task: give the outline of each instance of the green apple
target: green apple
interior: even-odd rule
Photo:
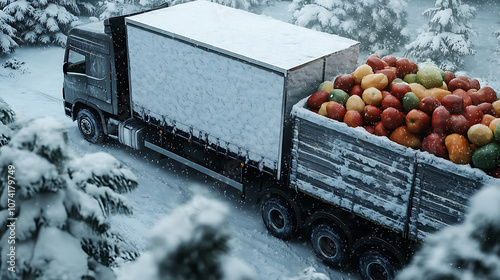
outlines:
[[[443,80],[444,72],[441,74],[442,71],[439,68],[429,65],[427,66],[422,66],[418,71],[416,75],[417,75],[417,82],[422,85],[426,88],[428,89],[436,87],[441,87],[443,84],[444,78]]]
[[[330,93],[328,97],[328,101],[334,101],[344,106],[345,106],[348,99],[349,99],[349,95],[344,91],[340,89],[333,89]]]
[[[414,83],[418,82],[417,81],[417,74],[407,74],[406,76],[405,74],[404,80],[403,78],[404,82],[405,82],[409,84]]]
[[[402,103],[404,110],[408,112],[414,109],[419,109],[420,100],[419,99],[415,93],[411,92],[407,92],[404,96],[402,100]]]

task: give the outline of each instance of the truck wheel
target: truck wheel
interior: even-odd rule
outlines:
[[[81,133],[84,139],[94,144],[102,142],[104,135],[101,122],[98,116],[97,116],[91,111],[87,109],[83,109],[78,112],[77,116],[78,126]]]
[[[329,265],[336,266],[342,266],[346,261],[348,257],[348,252],[347,243],[345,239],[332,226],[324,224],[320,224],[313,227],[311,234],[311,241],[312,247],[317,257],[325,263]]]
[[[295,214],[292,208],[285,201],[285,200],[279,197],[272,196],[267,198],[262,202],[260,207],[262,215],[263,220],[268,230],[273,236],[283,239],[288,239],[294,236],[297,231],[297,223],[295,218]]]
[[[363,280],[392,280],[395,278],[396,272],[395,266],[391,263],[390,258],[374,249],[370,249],[361,254],[359,261],[359,268],[360,274]]]

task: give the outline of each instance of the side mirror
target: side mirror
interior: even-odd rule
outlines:
[[[66,74],[67,74],[68,70],[68,63],[66,62],[64,62],[63,67],[63,73]]]

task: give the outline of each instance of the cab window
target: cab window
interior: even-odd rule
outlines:
[[[99,79],[103,79],[105,77],[106,71],[106,62],[104,58],[96,55],[92,55],[90,56],[89,65],[89,76]]]
[[[85,74],[86,72],[86,59],[85,55],[82,54],[72,50],[69,50],[68,57],[68,72],[72,72]]]

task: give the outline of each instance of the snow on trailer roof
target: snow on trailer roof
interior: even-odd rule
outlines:
[[[200,0],[132,16],[126,19],[127,23],[141,27],[152,29],[157,32],[183,39],[189,42],[234,55],[238,56],[242,59],[275,69],[281,72],[300,66],[309,62],[337,52],[358,44],[356,41],[334,35],[316,31],[283,22],[266,16],[258,15],[206,1]]]

